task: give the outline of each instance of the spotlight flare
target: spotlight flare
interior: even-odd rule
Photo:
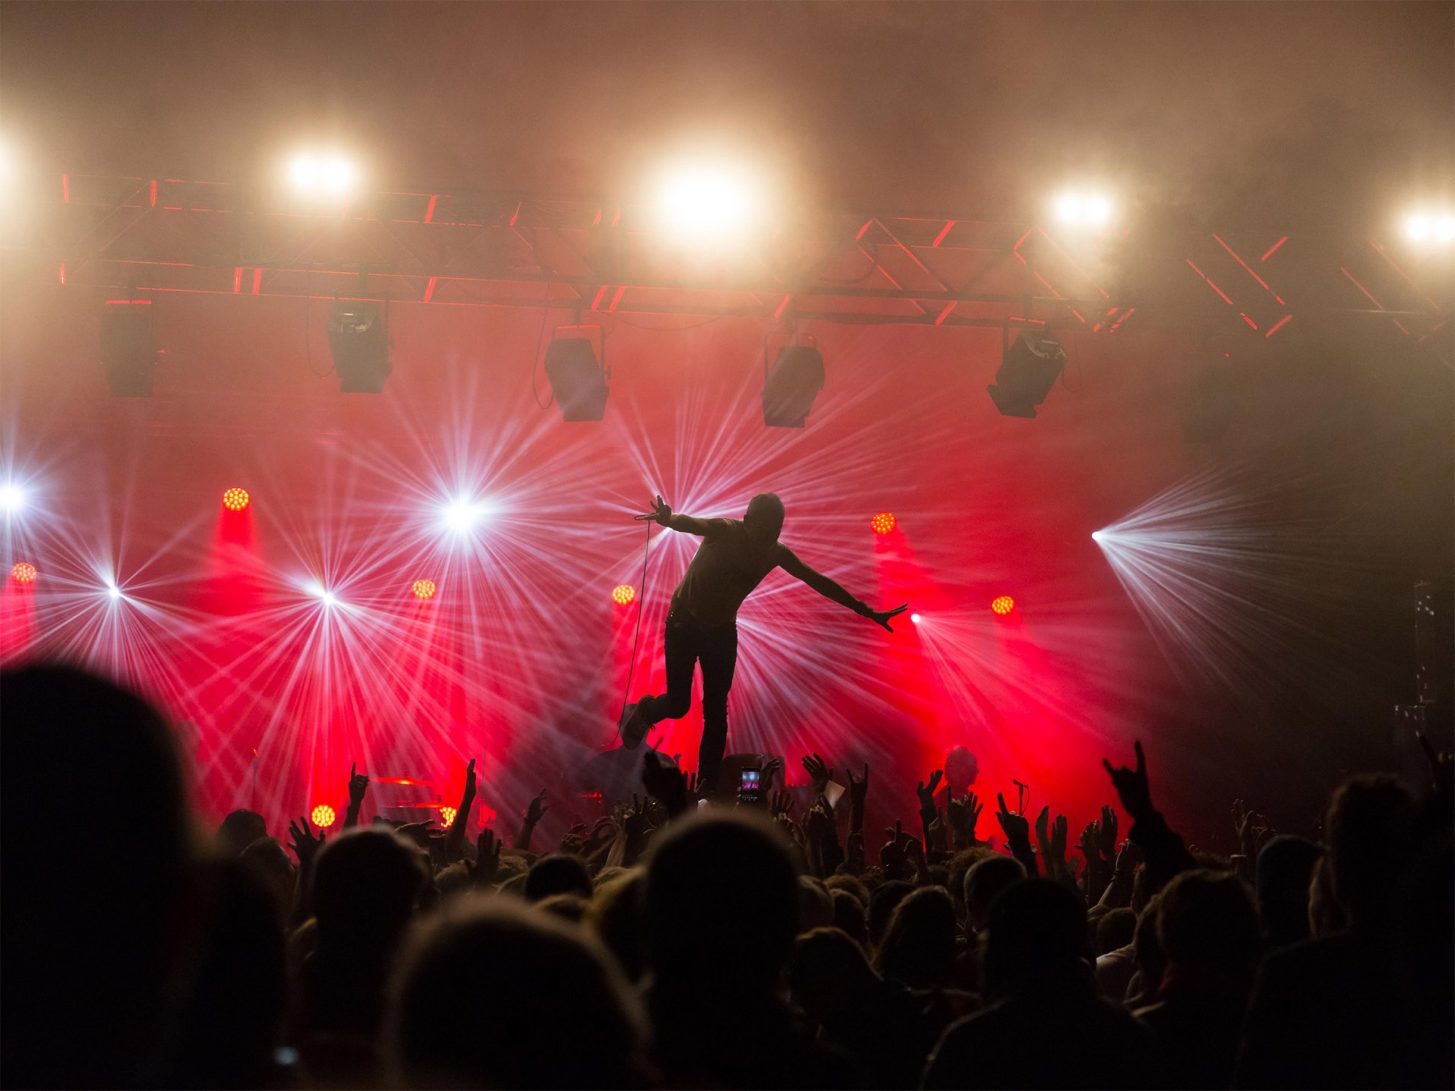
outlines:
[[[1014,599],[1008,595],[1001,595],[994,598],[991,603],[991,608],[992,612],[999,616],[1005,616],[1011,613],[1015,607]]]
[[[224,491],[222,498],[223,507],[229,511],[240,512],[246,509],[250,503],[250,496],[246,489],[238,487],[231,487]]]
[[[1114,214],[1114,205],[1107,193],[1091,190],[1069,189],[1058,194],[1052,204],[1054,215],[1064,224],[1075,227],[1103,227],[1110,223]]]
[[[28,562],[20,561],[14,564],[11,569],[11,577],[16,583],[27,585],[35,582],[38,574],[36,566]]]
[[[611,595],[612,600],[616,605],[626,607],[636,600],[636,590],[631,584],[620,584],[613,588]]]
[[[437,591],[437,587],[434,581],[426,578],[414,580],[411,590],[414,597],[423,600],[428,600],[434,597]]]
[[[732,239],[751,227],[758,214],[760,202],[756,186],[746,172],[727,164],[681,164],[665,174],[657,193],[657,210],[664,227],[677,235],[700,240],[713,238]]]
[[[296,155],[291,161],[287,169],[287,175],[294,189],[303,194],[311,196],[344,196],[355,188],[360,173],[355,163],[341,154],[322,154],[306,152]]]
[[[1407,241],[1419,245],[1437,244],[1447,246],[1455,241],[1455,210],[1423,208],[1411,210],[1405,214],[1402,224],[1403,233]]]
[[[894,530],[897,524],[896,517],[891,513],[886,511],[878,513],[871,517],[870,526],[874,533],[884,536]]]
[[[333,826],[337,819],[336,809],[327,804],[318,804],[313,807],[310,817],[314,825],[325,829]]]
[[[443,517],[446,527],[458,534],[469,533],[481,520],[487,511],[485,505],[481,502],[460,499],[448,504],[443,511]]]

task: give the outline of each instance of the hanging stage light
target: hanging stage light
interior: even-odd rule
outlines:
[[[110,394],[119,397],[150,397],[153,390],[153,376],[156,351],[153,332],[151,300],[146,299],[108,300],[102,315],[100,338],[101,357],[105,367]]]
[[[563,419],[568,422],[599,421],[603,419],[608,396],[607,371],[598,362],[591,340],[583,338],[562,338],[551,342],[546,352],[545,368],[555,399],[561,410]]]
[[[781,348],[767,376],[762,394],[763,417],[765,426],[804,428],[810,410],[825,381],[824,361],[816,347],[788,345]]]
[[[1026,331],[1005,351],[1002,362],[995,375],[995,382],[986,389],[1002,415],[1027,418],[1036,418],[1036,407],[1044,401],[1056,379],[1064,368],[1067,357],[1060,343],[1040,332]]]
[[[352,393],[380,393],[392,370],[385,313],[376,303],[355,301],[336,301],[333,306],[328,323],[328,335],[335,371],[339,375],[341,391]]]

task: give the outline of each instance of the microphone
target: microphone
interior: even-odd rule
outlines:
[[[1028,791],[1029,787],[1028,785],[1018,780],[1018,779],[1013,778],[1013,784],[1020,788]]]
[[[657,518],[657,510],[650,512],[638,514],[633,516],[634,521],[650,521]],[[659,505],[662,504],[661,496],[657,495],[655,499]]]

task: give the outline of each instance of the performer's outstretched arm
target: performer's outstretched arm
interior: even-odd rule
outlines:
[[[678,532],[694,534],[705,537],[716,533],[727,525],[727,521],[720,519],[703,519],[679,513],[673,513],[671,507],[663,501],[661,497],[657,495],[653,513],[650,516],[661,525]]]
[[[877,611],[852,595],[834,580],[824,575],[805,563],[786,547],[780,546],[782,554],[779,564],[786,572],[800,580],[825,597],[871,620],[890,631],[889,620],[908,608],[907,603],[889,611]]]

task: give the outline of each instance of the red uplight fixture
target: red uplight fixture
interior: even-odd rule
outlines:
[[[1013,598],[1008,595],[1001,595],[994,598],[991,603],[991,609],[994,614],[1003,617],[1010,614],[1015,609],[1015,603]]]
[[[222,496],[223,507],[229,511],[240,512],[246,509],[250,503],[250,495],[245,489],[238,487],[234,487],[226,489]]]
[[[873,532],[880,535],[888,534],[896,528],[897,520],[893,513],[885,511],[871,516],[870,525]]]
[[[418,579],[413,582],[412,589],[412,594],[417,598],[423,600],[427,600],[431,599],[435,596],[437,589],[435,582],[429,579]]]
[[[620,584],[613,588],[611,595],[613,602],[620,606],[627,606],[634,602],[636,597],[636,591],[634,587],[628,584]]]
[[[455,807],[446,805],[439,808],[439,820],[441,827],[447,829],[451,827],[457,815],[457,810]]]
[[[337,819],[336,809],[327,804],[319,804],[313,807],[310,818],[313,824],[321,828],[328,828],[333,826]]]
[[[11,569],[12,579],[17,583],[27,585],[35,582],[37,575],[37,569],[32,563],[20,561],[14,564]]]

